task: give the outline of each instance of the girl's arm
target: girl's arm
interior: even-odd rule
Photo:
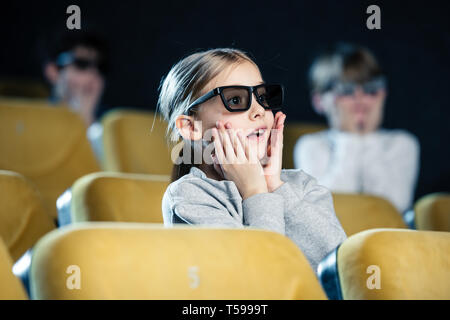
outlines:
[[[200,179],[185,181],[168,188],[163,199],[163,212],[165,225],[171,225],[178,222],[196,225],[227,227],[251,227],[263,229],[285,234],[284,212],[283,197],[280,195],[272,193],[260,193],[252,196],[242,201],[239,195],[238,191],[232,192],[231,198],[224,197],[217,188],[207,182]],[[242,206],[237,205],[242,202]]]
[[[290,237],[302,250],[311,263],[315,269],[319,262],[330,252],[346,239],[346,235],[342,227],[335,214],[331,192],[326,188],[317,184],[315,179],[300,170],[285,170],[282,177],[286,182],[272,193],[283,196],[284,206],[286,236]]]

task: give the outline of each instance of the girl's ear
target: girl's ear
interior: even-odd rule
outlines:
[[[198,140],[202,138],[202,132],[201,121],[195,121],[193,117],[192,116],[180,115],[176,120],[175,124],[180,135],[186,140]]]

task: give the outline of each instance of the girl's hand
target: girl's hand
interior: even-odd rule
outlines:
[[[267,153],[268,158],[267,164],[263,166],[263,169],[269,193],[272,192],[283,184],[283,182],[280,177],[281,173],[282,165],[283,134],[283,133],[286,116],[283,112],[278,111],[275,116],[274,122],[268,142]]]
[[[250,144],[242,133],[234,130],[226,130],[231,128],[231,124],[227,123],[225,127],[221,121],[217,121],[217,128],[212,128],[212,134],[214,138],[215,154],[213,157],[214,167],[219,174],[223,174],[225,179],[234,181],[241,195],[244,200],[258,193],[267,193],[268,189],[264,175],[263,169],[257,157],[257,153],[250,150],[249,146]],[[220,166],[220,171],[217,170]]]

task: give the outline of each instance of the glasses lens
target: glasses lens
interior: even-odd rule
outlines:
[[[375,95],[382,89],[384,89],[384,81],[380,80],[373,80],[375,81],[370,81],[366,83],[362,86],[364,93],[368,94],[369,95]]]
[[[225,100],[228,107],[232,109],[239,110],[248,108],[249,100],[249,91],[245,88],[238,88],[232,87],[230,88],[224,88],[222,92],[222,94]]]
[[[336,84],[334,90],[337,95],[342,96],[353,96],[357,88],[360,87],[366,95],[376,95],[380,90],[385,88],[385,84],[384,80],[373,80],[364,83],[360,85],[355,83],[349,82],[343,82]]]
[[[354,93],[356,89],[356,85],[352,83],[338,83],[335,87],[335,91],[337,95],[342,96],[352,96]]]
[[[256,95],[260,104],[266,108],[274,109],[281,108],[283,101],[283,91],[281,85],[265,85],[257,87]]]
[[[80,58],[76,58],[73,60],[73,64],[77,69],[81,70],[94,69],[101,71],[101,69],[100,67],[95,60],[92,60]]]
[[[90,61],[89,60],[76,58],[73,62],[74,66],[81,70],[84,70],[88,68],[92,65],[92,62]]]

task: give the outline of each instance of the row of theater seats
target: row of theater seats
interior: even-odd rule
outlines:
[[[165,191],[170,182],[166,175],[150,175],[103,172],[89,174],[77,180],[72,187],[59,198],[57,204],[59,225],[66,225],[74,222],[95,221],[162,223],[161,202]],[[341,194],[334,193],[333,197],[335,210],[339,219],[348,235],[372,228],[388,227],[395,228],[407,228],[400,214],[391,203],[384,199],[374,196],[367,195]]]
[[[158,224],[134,223],[86,222],[55,230],[43,237],[34,247],[30,275],[30,296],[34,299],[252,299],[272,300],[277,299],[450,299],[449,255],[450,237],[448,232],[421,231],[394,229],[373,229],[358,233],[348,238],[319,265],[319,282],[305,257],[292,241],[278,233],[253,229],[233,229],[185,227],[165,228]],[[11,272],[12,260],[8,257],[7,249],[0,239],[0,278],[2,282],[0,298],[24,299],[28,297],[20,282]]]
[[[209,233],[202,228],[162,229],[161,198],[168,184],[171,167],[170,150],[164,139],[166,125],[152,113],[117,110],[106,115],[102,120],[100,139],[93,139],[92,143],[101,161],[97,164],[83,126],[78,117],[67,109],[47,106],[45,102],[32,102],[22,100],[0,100],[0,169],[9,170],[0,172],[1,199],[0,220],[0,236],[16,265],[17,275],[26,263],[27,255],[16,262],[40,238],[56,227],[54,221],[57,217],[59,226],[70,225],[47,234],[33,250],[33,266],[31,270],[31,298],[70,298],[82,297],[74,291],[63,293],[67,288],[56,277],[50,276],[51,263],[61,266],[69,259],[82,261],[89,260],[76,250],[84,249],[76,244],[85,227],[93,234],[104,232],[97,229],[108,229],[106,238],[116,238],[130,242],[130,247],[138,246],[131,237],[137,227],[154,232],[159,239],[156,243],[171,241],[173,250],[184,247],[182,238],[176,232],[185,233],[201,242],[211,243]],[[406,228],[401,216],[388,201],[373,196],[334,194],[336,212],[347,234],[357,236],[360,231],[377,228]],[[416,204],[416,215],[411,216],[418,229],[449,231],[449,194],[429,195]],[[339,260],[337,250],[322,264],[321,281],[329,297],[348,299],[370,297],[335,293],[346,292],[346,286],[337,286],[336,276],[351,270],[350,266],[340,273],[333,266]],[[142,266],[130,257],[114,247],[105,240],[102,251],[88,256],[105,257],[92,264],[128,264],[132,273]],[[222,287],[213,287],[220,292],[215,295],[206,289],[199,295],[191,290],[188,295],[170,296],[187,298],[244,297],[262,297],[246,291],[239,295],[239,284],[226,289]],[[93,280],[92,275],[84,282],[94,290],[83,298],[126,297],[111,289],[111,293]],[[175,255],[168,261],[157,263],[158,257],[168,249],[160,245],[149,259],[157,270],[181,263]],[[170,298],[163,291],[152,288],[152,295],[142,292],[136,296],[130,294],[137,288],[122,287],[129,297],[154,298]],[[52,252],[66,236],[77,240],[69,241],[71,248],[62,260]],[[441,249],[432,252],[438,254],[443,249],[449,251],[448,233],[432,235],[442,240]],[[293,289],[288,296],[279,292],[279,298],[317,298],[317,294],[295,295]],[[207,276],[213,277],[226,266],[218,260],[210,267],[216,270]],[[296,141],[295,129],[304,130],[309,127],[291,125],[290,140]],[[194,245],[187,254],[202,259],[211,259],[199,256],[204,248],[197,252]],[[446,264],[437,262],[429,267],[449,271],[447,259]],[[153,283],[158,272],[152,269],[146,277]],[[223,230],[224,237],[234,237],[237,231]],[[415,231],[405,236],[420,239],[422,232]],[[251,239],[252,235],[247,229],[238,237]],[[192,277],[198,277],[193,270],[199,267],[199,261],[188,274]],[[371,298],[395,298],[399,295],[371,296]],[[430,297],[414,291],[411,297]],[[142,239],[146,246],[153,246],[153,241]],[[433,297],[447,297],[437,290]],[[113,221],[114,224],[96,225],[104,221]],[[395,229],[393,239],[399,234],[406,234]],[[124,222],[140,223],[132,227]],[[264,293],[262,283],[261,288],[251,287]],[[293,277],[291,286],[299,282]],[[119,281],[116,287],[127,286]],[[54,284],[60,291],[51,291]],[[307,130],[318,130],[314,125]],[[411,248],[419,243],[412,241]],[[180,273],[181,280],[187,274]],[[279,264],[276,258],[271,263]],[[378,230],[384,235],[388,231]],[[338,265],[346,266],[348,261]],[[66,272],[60,277],[68,277]],[[148,223],[158,224],[151,227]],[[386,241],[382,246],[388,247]],[[134,254],[139,255],[139,249]]]

